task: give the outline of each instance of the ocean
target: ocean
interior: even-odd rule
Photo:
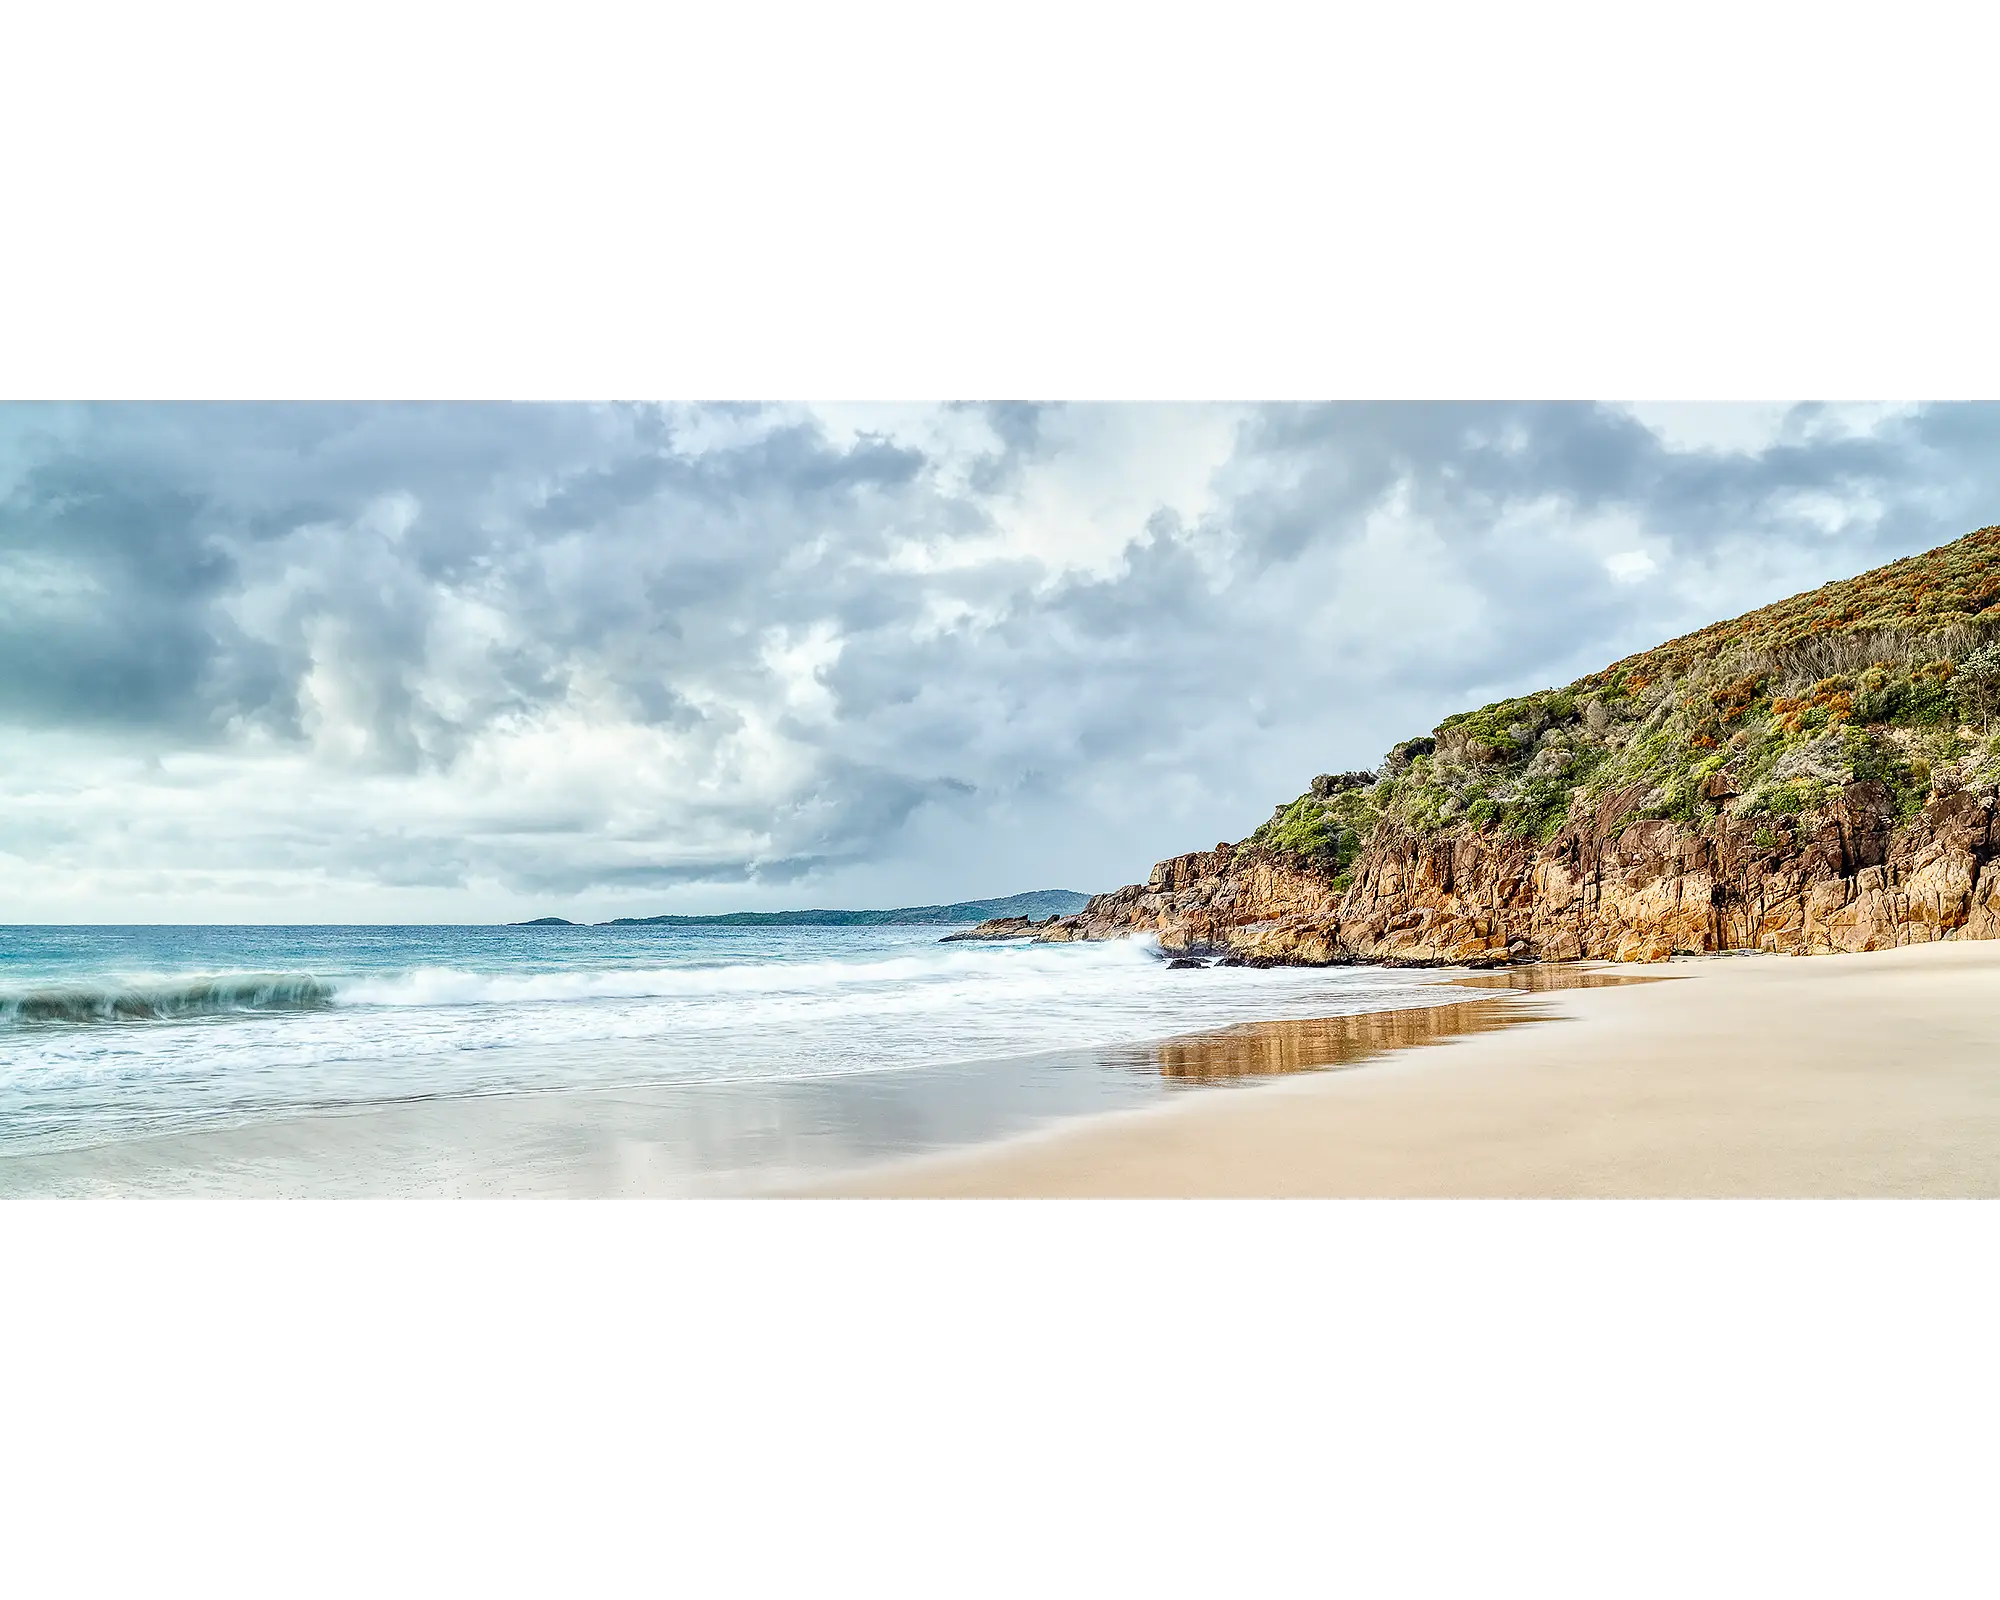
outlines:
[[[644,1154],[645,1192],[730,1192],[1008,1133],[1068,1115],[1143,1103],[1189,1085],[1149,1065],[1148,1043],[1255,1021],[1334,1017],[1465,999],[1427,973],[1366,968],[1175,971],[1144,941],[1068,945],[941,943],[938,927],[798,928],[53,926],[0,928],[0,1192],[538,1192],[563,1189],[556,1167],[614,1128],[622,1171]],[[301,1129],[338,1131],[324,1158]],[[554,1106],[569,1142],[549,1143]]]

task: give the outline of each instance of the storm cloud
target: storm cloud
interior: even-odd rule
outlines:
[[[0,879],[8,920],[443,917],[949,899],[1046,886],[1109,888],[1166,853],[1240,836],[1317,771],[1374,764],[1386,746],[1465,704],[1566,679],[1687,628],[2000,521],[2000,412],[1984,406],[1703,408],[1484,404],[1274,406],[253,405],[0,406]]]

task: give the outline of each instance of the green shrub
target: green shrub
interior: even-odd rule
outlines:
[[[1902,702],[1895,720],[1915,726],[1945,726],[1954,720],[1955,708],[1949,682],[1949,673],[1939,673],[1931,669],[1948,663],[1930,663],[1911,677],[1904,686]]]
[[[1775,815],[1796,815],[1806,810],[1817,798],[1815,787],[1802,780],[1796,780],[1790,783],[1779,786],[1771,791],[1766,803],[1768,810]]]
[[[1866,724],[1897,721],[1906,703],[1908,686],[1906,680],[1892,676],[1884,666],[1873,666],[1862,674],[1854,700],[1855,719]]]

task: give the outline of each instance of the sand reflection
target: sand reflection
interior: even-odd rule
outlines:
[[[1478,1000],[1316,1019],[1257,1022],[1100,1053],[1104,1065],[1157,1074],[1170,1083],[1205,1084],[1340,1068],[1372,1060],[1390,1052],[1559,1017],[1558,1009],[1534,1002],[1529,995],[1550,991],[1666,981],[1675,975],[1630,973],[1574,964],[1549,964],[1513,968],[1443,980],[1439,983],[1502,992]]]
[[[1346,1067],[1398,1050],[1552,1018],[1556,1010],[1522,998],[1494,998],[1318,1019],[1257,1022],[1106,1052],[1105,1064],[1156,1073],[1172,1083],[1214,1083]]]
[[[1667,973],[1651,974],[1606,970],[1602,968],[1566,963],[1550,963],[1515,967],[1469,975],[1442,981],[1460,987],[1536,992],[1626,985],[1678,980],[1684,975]]]

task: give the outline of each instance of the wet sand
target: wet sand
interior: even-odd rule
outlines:
[[[1551,988],[1529,1000],[1502,1001],[1525,1025],[1487,1027],[1435,1039],[1431,1048],[1362,1053],[1360,1066],[1174,1098],[1156,1106],[1084,1118],[995,1145],[898,1162],[818,1188],[820,1193],[923,1196],[1785,1197],[2000,1196],[2000,942],[1956,942],[1867,954],[1803,958],[1726,956],[1623,971],[1677,982]],[[1523,972],[1459,981],[1518,986]]]

